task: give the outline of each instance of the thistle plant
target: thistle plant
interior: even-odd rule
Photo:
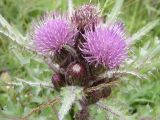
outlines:
[[[88,106],[94,104],[100,100],[108,97],[111,93],[111,87],[110,83],[117,81],[121,77],[113,73],[111,77],[109,76],[101,76],[106,72],[115,70],[118,71],[121,67],[127,58],[128,48],[127,40],[130,38],[127,36],[127,32],[123,23],[117,20],[109,24],[101,22],[102,16],[100,16],[100,10],[94,5],[89,4],[81,6],[73,11],[69,17],[64,17],[64,15],[60,15],[56,16],[52,13],[45,15],[42,20],[40,20],[38,24],[36,23],[34,24],[32,37],[34,46],[36,51],[47,59],[51,59],[48,65],[53,67],[53,71],[56,63],[58,70],[54,71],[52,78],[52,82],[57,91],[61,91],[61,87],[78,86],[82,88],[83,96],[79,101],[81,105],[81,111],[75,114],[75,118],[78,120],[88,120],[89,118]]]
[[[70,12],[71,13],[69,16],[60,14],[56,16],[51,12],[42,17],[44,18],[37,23],[33,23],[33,31],[32,38],[34,47],[37,52],[46,59],[46,63],[54,70],[53,76],[51,78],[54,88],[60,93],[62,87],[76,86],[81,88],[82,97],[78,99],[79,103],[81,107],[78,112],[72,116],[77,120],[89,120],[89,106],[96,103],[102,99],[105,99],[110,96],[112,89],[112,85],[117,81],[124,75],[128,74],[130,72],[119,72],[120,69],[123,68],[124,64],[128,57],[129,50],[130,44],[130,38],[123,22],[118,20],[108,21],[108,19],[103,23],[103,16],[100,16],[101,11],[95,5],[89,4],[80,6],[76,9]],[[63,105],[59,113],[59,119],[62,120],[64,117],[65,112],[60,112],[64,110]],[[129,74],[142,77],[136,73],[132,72]],[[72,103],[68,106],[73,107]],[[77,98],[73,98],[72,102]],[[47,62],[49,58],[50,62]]]
[[[9,38],[15,41],[19,44],[26,47],[26,49],[30,50],[40,56],[48,66],[53,74],[50,76],[51,84],[37,83],[26,82],[25,80],[20,80],[22,84],[17,84],[9,83],[6,85],[15,85],[20,86],[24,83],[33,86],[43,86],[48,87],[57,91],[64,98],[61,100],[62,104],[56,119],[63,120],[66,114],[70,112],[72,118],[78,120],[87,120],[91,119],[90,114],[89,107],[92,105],[96,105],[101,108],[108,111],[121,118],[121,119],[125,119],[124,117],[116,113],[102,104],[100,101],[107,98],[111,96],[113,86],[123,77],[129,75],[135,76],[140,79],[146,77],[141,75],[136,71],[129,71],[126,69],[128,62],[131,48],[133,43],[138,40],[151,30],[151,29],[157,25],[158,20],[153,21],[136,33],[132,35],[130,35],[124,24],[125,22],[118,19],[118,14],[124,0],[117,0],[116,3],[111,12],[112,13],[105,18],[101,13],[104,12],[95,5],[91,4],[82,5],[74,9],[73,5],[71,0],[68,0],[69,6],[69,11],[63,14],[52,12],[48,12],[44,15],[38,21],[34,21],[28,38],[32,38],[29,45],[23,44],[26,38],[20,35],[15,35],[11,27],[7,23],[3,18],[2,27],[5,23],[9,31],[3,33],[4,36],[10,35]],[[43,105],[39,107],[39,109],[47,107],[58,100],[54,100],[43,106]],[[33,113],[30,113],[22,119],[25,119]],[[136,67],[136,70],[139,70],[139,67]],[[74,109],[78,106],[78,110]],[[11,32],[11,35],[7,34]],[[38,111],[36,108],[34,111]],[[20,43],[20,38],[22,40]]]

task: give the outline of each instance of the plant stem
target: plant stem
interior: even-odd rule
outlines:
[[[70,115],[71,120],[75,120],[75,119],[74,115],[75,116],[74,106],[73,104],[72,106],[69,113]]]

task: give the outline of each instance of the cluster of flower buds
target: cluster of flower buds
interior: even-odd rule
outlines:
[[[115,22],[109,25],[103,23],[99,14],[100,12],[96,6],[92,5],[84,5],[74,10],[72,16],[66,17],[68,15],[63,15],[52,13],[47,13],[39,23],[35,23],[33,29],[33,37],[32,35],[34,45],[37,52],[43,56],[51,58],[52,63],[59,66],[55,72],[52,78],[52,82],[55,88],[58,90],[63,86],[72,86],[70,85],[80,86],[84,87],[85,98],[84,99],[88,104],[92,104],[96,102],[102,98],[105,98],[109,96],[111,92],[110,86],[98,87],[112,80],[108,78],[101,78],[97,77],[104,72],[110,70],[114,69],[118,69],[124,61],[127,56],[127,50],[126,37],[125,33],[124,26],[121,22]]]

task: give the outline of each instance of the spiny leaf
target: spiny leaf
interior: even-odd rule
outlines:
[[[11,41],[15,42],[22,47],[26,48],[27,50],[34,51],[33,49],[29,44],[27,40],[28,38],[23,36],[19,31],[11,26],[1,15],[0,13],[0,37],[11,40]]]
[[[12,51],[15,56],[19,61],[22,66],[27,64],[30,63],[30,58],[27,58],[25,57],[20,53],[16,50],[14,49],[12,49]]]
[[[131,43],[129,44],[134,44],[135,43],[139,40],[150,31],[159,23],[159,19],[157,20],[155,20],[150,22],[139,30],[135,33],[133,34],[131,38],[130,37]]]
[[[157,46],[152,50],[146,53],[144,57],[141,59],[140,58],[140,62],[137,67],[137,68],[141,69],[139,68],[144,67],[145,63],[149,62],[148,61],[152,62],[150,61],[155,57],[159,57],[160,55],[160,45]],[[154,66],[153,63],[152,65]]]
[[[72,105],[75,101],[77,97],[78,97],[82,90],[82,88],[73,86],[69,87],[67,87],[62,90],[62,97],[63,95],[62,105],[58,114],[59,120],[63,120],[65,116],[68,112],[70,109]]]
[[[151,59],[157,56],[158,54],[160,57],[160,45],[158,45],[151,53],[149,59]]]
[[[130,75],[135,76],[141,79],[145,77],[141,75],[140,74],[133,71],[117,70],[109,70],[111,71],[107,71],[100,75],[99,77],[102,78],[112,78],[114,76],[123,76]]]
[[[106,20],[106,24],[112,24],[110,23],[116,21],[116,20],[120,12],[120,10],[123,4],[124,0],[116,0],[116,2],[111,11],[111,13],[107,16]]]
[[[20,119],[20,118],[10,115],[6,114],[1,111],[0,112],[0,119],[5,120],[9,120],[18,119],[16,120]]]
[[[0,36],[5,37],[7,37],[13,41],[17,42],[18,44],[22,45],[24,42],[25,37],[19,32],[10,25],[0,14]]]
[[[111,108],[111,107],[100,102],[97,102],[96,104],[99,108],[103,109],[107,112],[109,112],[113,114],[115,116],[119,117],[120,120],[126,120],[127,117],[115,109]]]

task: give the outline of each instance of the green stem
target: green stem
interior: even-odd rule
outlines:
[[[72,106],[69,113],[70,115],[71,120],[75,120],[75,116],[74,118],[75,113],[74,109],[74,105],[72,105]]]

